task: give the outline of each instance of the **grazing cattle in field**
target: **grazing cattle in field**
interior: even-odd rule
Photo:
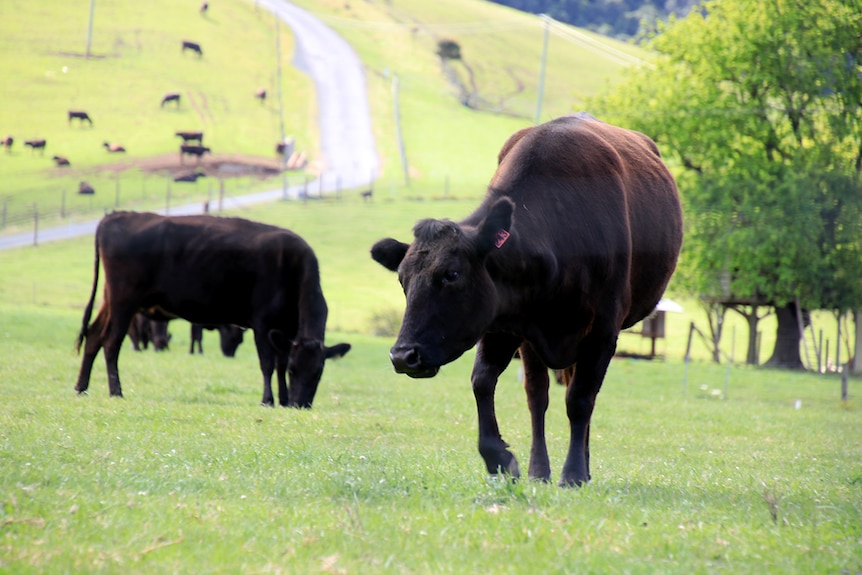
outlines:
[[[35,152],[36,148],[40,150],[40,153],[44,154],[44,150],[46,146],[46,139],[32,139],[30,140],[26,140],[24,143],[25,146],[31,147],[31,152]]]
[[[559,482],[566,487],[589,481],[589,429],[595,401],[615,349],[619,332],[649,315],[660,299],[675,268],[683,236],[681,207],[675,182],[662,161],[655,143],[643,134],[606,124],[587,114],[576,114],[516,132],[504,145],[498,157],[498,166],[482,204],[461,222],[427,219],[416,223],[412,245],[392,239],[381,240],[372,247],[372,258],[398,275],[406,297],[406,312],[390,357],[396,371],[414,377],[430,377],[478,343],[471,380],[478,409],[479,449],[489,472],[520,476],[518,463],[499,433],[493,397],[498,378],[519,350],[524,366],[524,381],[533,434],[528,476],[547,481],[551,474],[544,433],[549,383],[548,369],[564,369],[568,384],[565,400],[570,426],[570,444]]]
[[[203,2],[200,7],[199,11],[201,15],[206,16],[209,7],[208,2]]]
[[[267,97],[267,90],[263,88],[259,88],[255,93],[255,98],[259,99],[262,103],[264,103]]]
[[[199,145],[202,145],[203,132],[197,131],[179,131],[174,134],[179,137],[183,140],[183,143],[185,143],[197,141]]]
[[[191,50],[191,51],[196,53],[200,57],[202,57],[202,49],[198,43],[184,40],[182,42],[182,46],[181,50],[183,53],[187,50]]]
[[[203,155],[207,153],[211,153],[211,148],[199,145],[190,145],[182,144],[180,147],[180,159],[182,164],[183,158],[186,155],[193,155],[197,157],[199,162]]]
[[[234,357],[237,349],[243,341],[244,335],[244,330],[238,326],[232,325],[207,326],[199,324],[191,323],[191,336],[190,354],[194,354],[196,346],[198,354],[203,354],[202,344],[203,330],[217,330],[219,334],[221,351],[225,357]]]
[[[202,172],[188,172],[186,173],[177,175],[173,179],[174,182],[196,182],[199,178],[207,176]]]
[[[63,167],[70,166],[70,162],[66,157],[58,156],[54,155],[52,158],[55,163],[58,167]]]
[[[135,351],[146,350],[151,342],[155,351],[160,351],[167,350],[171,336],[168,331],[168,320],[149,319],[144,313],[138,312],[134,316],[127,332]]]
[[[126,149],[122,145],[116,144],[112,144],[107,141],[103,142],[103,147],[110,153],[125,153]]]
[[[73,119],[79,120],[79,124],[83,124],[84,121],[87,121],[92,128],[93,123],[87,112],[83,111],[73,111],[69,110],[68,113],[68,123],[71,125]]]
[[[277,374],[280,405],[310,408],[322,375],[325,359],[345,355],[351,345],[324,346],[327,306],[320,286],[319,267],[313,250],[301,237],[287,230],[238,218],[222,218],[204,215],[168,217],[150,213],[115,212],[104,217],[95,231],[95,268],[93,285],[77,341],[78,350],[86,342],[76,389],[81,394],[88,389],[91,371],[98,351],[104,346],[110,395],[123,396],[117,366],[120,347],[134,314],[146,309],[150,318],[163,319],[178,317],[204,325],[229,324],[252,329],[263,376],[263,405],[274,405],[271,383],[273,371]],[[89,324],[96,295],[101,261],[105,271],[103,304],[94,321]]]
[[[176,107],[178,108],[180,104],[181,94],[179,93],[166,93],[162,99],[160,105],[163,109],[166,104],[170,102],[174,102]]]
[[[0,140],[0,145],[2,145],[5,149],[8,154],[11,150],[12,146],[14,142],[14,138],[11,136],[7,136]]]
[[[93,195],[95,192],[93,187],[88,183],[84,181],[80,181],[79,186],[78,193],[84,195]]]
[[[364,202],[366,202],[372,199],[373,199],[373,190],[365,190],[360,193],[361,196]]]

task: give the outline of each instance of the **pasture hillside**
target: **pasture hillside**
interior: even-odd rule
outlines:
[[[90,58],[85,58],[90,0],[55,2],[50,0],[9,0],[0,4],[0,75],[3,86],[0,133],[15,137],[11,153],[0,152],[0,174],[5,186],[0,195],[5,223],[11,226],[22,213],[38,206],[44,215],[81,211],[135,205],[163,205],[169,170],[157,173],[141,171],[160,157],[164,166],[177,162],[179,139],[174,134],[178,130],[202,131],[214,155],[258,158],[257,163],[275,163],[275,144],[281,137],[281,120],[277,92],[276,22],[272,14],[246,1],[219,2],[202,16],[198,0],[131,2],[104,0],[95,3]],[[313,86],[309,78],[289,65],[294,51],[291,30],[282,24],[280,30],[285,133],[294,135],[298,149],[307,150],[313,159],[318,147]],[[201,191],[202,185],[174,185],[174,201]],[[67,122],[68,110],[86,110],[94,124]],[[79,180],[89,181],[97,191],[96,198],[76,196]],[[24,147],[25,139],[46,138],[44,155]],[[200,43],[203,55],[180,51],[183,39]],[[103,141],[123,145],[127,153],[109,154],[103,146]],[[180,93],[180,104],[160,105],[165,93]],[[55,155],[67,157],[72,165],[57,168],[51,158]],[[263,103],[254,96],[259,87],[267,90],[269,96]]]

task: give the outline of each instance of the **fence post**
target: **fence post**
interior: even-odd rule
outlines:
[[[65,219],[66,194],[66,190],[64,189],[61,194],[61,206],[60,213],[61,219]]]
[[[33,245],[36,246],[38,245],[38,222],[39,216],[38,211],[38,207],[36,203],[33,204],[34,216],[34,234]]]
[[[846,402],[848,399],[848,390],[849,368],[849,363],[844,366],[842,370],[841,385],[841,396],[842,402]]]
[[[3,202],[2,211],[2,223],[0,223],[0,229],[5,229],[6,225],[7,215],[7,202],[5,201]]]
[[[224,190],[224,179],[220,174],[219,179],[219,192],[218,211],[221,212],[223,208]]]
[[[119,209],[120,195],[120,177],[118,172],[115,177],[115,209]]]
[[[170,204],[171,190],[171,182],[169,178],[167,181],[167,186],[165,204],[165,215],[169,215]]]

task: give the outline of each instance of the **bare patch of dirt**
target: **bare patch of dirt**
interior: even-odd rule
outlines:
[[[179,153],[169,153],[156,156],[141,158],[136,158],[121,162],[107,164],[94,168],[98,172],[109,172],[118,173],[128,170],[136,169],[144,172],[165,175],[176,176],[196,171],[205,173],[209,177],[221,177],[225,178],[255,176],[262,178],[267,178],[278,174],[283,170],[279,159],[237,154],[206,154],[200,159],[188,156],[181,159]]]

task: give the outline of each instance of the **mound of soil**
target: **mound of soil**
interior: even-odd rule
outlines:
[[[195,171],[203,172],[209,177],[220,177],[224,178],[246,176],[257,176],[261,178],[267,178],[278,174],[283,170],[279,159],[237,154],[206,154],[200,159],[188,155],[181,159],[178,153],[169,153],[156,156],[131,159],[126,161],[99,166],[96,170],[116,173],[134,169],[140,170],[144,172],[175,176]]]

